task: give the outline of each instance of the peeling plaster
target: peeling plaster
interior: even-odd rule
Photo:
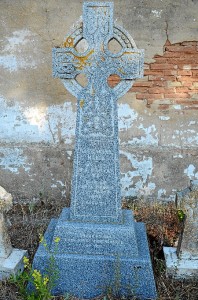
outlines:
[[[181,105],[173,105],[172,107],[176,110],[181,110]]]
[[[138,116],[138,113],[133,109],[128,105],[130,104],[118,104],[118,117],[119,127],[119,131],[122,131],[127,130],[132,127],[134,120],[137,120]]]
[[[61,105],[52,105],[48,107],[29,107],[24,109],[16,102],[10,106],[8,101],[7,101],[2,97],[0,97],[0,105],[1,109],[0,114],[0,135],[2,141],[17,142],[49,142],[56,143],[63,142],[67,144],[71,144],[75,134],[76,113],[71,102],[66,102]]]
[[[61,185],[61,187],[64,187],[65,185],[62,181],[58,180],[57,183]]]
[[[151,13],[157,18],[161,18],[162,10],[156,11],[158,10],[152,10]]]
[[[152,174],[153,166],[152,158],[150,157],[143,157],[143,161],[139,161],[137,157],[134,155],[130,153],[120,150],[120,154],[126,157],[129,162],[130,162],[132,171],[128,171],[127,173],[121,173],[121,177],[122,193],[123,196],[134,196],[147,195],[151,194],[154,190],[155,188],[155,184],[150,182],[148,182],[151,175]]]
[[[183,158],[183,155],[179,154],[175,154],[177,155],[173,155],[173,158]]]
[[[37,67],[38,61],[37,63],[31,54],[26,51],[29,46],[28,44],[31,42],[33,47],[33,45],[35,41],[34,37],[37,36],[32,32],[26,29],[22,29],[24,30],[13,31],[12,36],[6,37],[4,43],[7,43],[6,44],[2,51],[2,55],[0,57],[0,66],[1,66],[5,69],[11,72],[15,72],[20,70],[21,69],[25,69],[30,68],[34,69]],[[30,52],[34,53],[34,50]]]
[[[68,156],[67,158],[70,160],[72,155],[72,151],[69,150],[65,152],[69,155]]]
[[[14,71],[17,71],[18,69],[18,63],[16,57],[12,55],[1,55],[0,58],[0,66],[10,71],[10,72]]]
[[[198,172],[195,173],[196,167],[194,165],[190,164],[184,171],[184,175],[185,173],[189,178],[190,179],[198,179]]]
[[[170,120],[170,117],[168,116],[159,116],[159,119],[165,121]]]
[[[33,35],[34,36],[36,35],[27,29],[21,29],[23,30],[14,31],[10,37],[6,37],[8,44],[4,47],[3,52],[9,51],[13,51],[17,49],[22,47],[24,45],[28,43],[29,43],[30,39],[32,39]]]
[[[157,146],[159,141],[158,138],[158,133],[156,128],[154,124],[148,127],[143,127],[145,126],[141,123],[138,127],[139,130],[140,128],[143,132],[140,137],[141,138],[134,138],[130,141],[128,141],[128,144],[133,145],[153,145],[151,146],[155,145]]]
[[[178,130],[179,129],[175,130],[174,129],[172,137],[174,139],[176,139],[178,136],[181,142],[184,146],[194,146],[198,145],[198,132],[196,130],[192,129]],[[180,125],[180,128],[184,126],[182,125]],[[193,123],[190,124],[193,125]]]
[[[18,71],[19,69],[23,69],[30,68],[35,69],[37,66],[35,61],[31,58],[22,58],[12,55],[3,55],[1,56],[0,57],[0,66],[10,71],[11,72]]]
[[[24,156],[22,149],[17,147],[13,148],[4,147],[0,147],[0,165],[2,169],[7,170],[13,173],[19,174],[19,169],[22,168],[23,168],[25,172],[28,172],[31,168],[31,164],[26,161],[28,161],[26,156]]]
[[[188,125],[189,126],[197,124],[196,123],[196,121],[190,121]]]
[[[165,197],[166,193],[166,190],[164,189],[160,189],[158,190],[158,194],[157,198],[160,199],[163,197]]]

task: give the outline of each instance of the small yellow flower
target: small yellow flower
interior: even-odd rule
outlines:
[[[39,242],[42,243],[44,239],[44,236],[41,234],[39,234]]]
[[[29,266],[29,259],[25,256],[23,259],[24,266],[25,268]]]
[[[46,277],[44,277],[43,284],[46,285],[47,285],[48,281],[49,283],[49,279],[46,275]]]
[[[36,280],[40,278],[41,278],[41,274],[40,271],[39,271],[35,269],[32,274],[32,278],[33,276]]]
[[[60,239],[60,237],[56,237],[54,240],[55,243],[59,243]]]
[[[29,260],[25,255],[23,259],[24,264],[28,264],[29,262]]]

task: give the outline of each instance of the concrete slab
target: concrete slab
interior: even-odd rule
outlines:
[[[198,259],[188,258],[183,258],[185,257],[178,258],[175,247],[165,247],[163,248],[165,257],[166,265],[166,272],[168,276],[172,276],[173,278],[180,279],[184,278],[188,279],[193,278],[198,278]]]
[[[27,251],[25,250],[16,249],[12,249],[12,251],[10,255],[6,258],[0,258],[0,280],[2,280],[10,277],[11,273],[12,274],[16,275],[18,272],[22,272],[24,268],[23,260],[24,256],[27,256]]]

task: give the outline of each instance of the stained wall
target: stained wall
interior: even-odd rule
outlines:
[[[197,15],[198,1],[193,0],[160,1],[114,0],[115,10],[114,19],[132,35],[138,47],[145,49],[145,75],[143,79],[136,81],[133,87],[118,103],[121,172],[122,196],[138,196],[168,200],[174,199],[176,191],[188,186],[191,179],[198,179],[198,123],[197,119],[198,107],[198,23]],[[1,52],[0,56],[1,76],[0,111],[0,184],[15,196],[16,200],[25,199],[29,201],[44,196],[50,199],[69,199],[71,181],[73,153],[75,137],[76,99],[66,91],[60,80],[52,78],[51,55],[52,47],[62,45],[64,38],[71,26],[82,14],[82,1],[54,0],[45,1],[19,0],[21,1],[2,0],[0,4],[1,8]],[[116,78],[112,78],[111,85],[116,84]]]

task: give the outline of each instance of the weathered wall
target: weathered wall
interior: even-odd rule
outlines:
[[[198,98],[197,94],[198,86],[198,38],[197,34],[198,22],[197,16],[198,1],[188,0],[163,1],[155,0],[127,0],[123,1],[115,0],[115,19],[131,34],[139,48],[144,48],[146,53],[145,70],[145,77],[137,82],[126,96],[119,100],[120,152],[123,196],[137,196],[156,197],[166,199],[174,199],[175,191],[189,185],[189,179],[198,179],[198,123],[197,118]],[[76,100],[65,89],[59,79],[53,79],[51,73],[51,48],[62,43],[71,26],[82,14],[82,1],[54,0],[43,1],[35,0],[1,0],[1,54],[0,58],[1,72],[0,123],[0,184],[19,199],[43,196],[64,198],[69,195],[75,134]]]

